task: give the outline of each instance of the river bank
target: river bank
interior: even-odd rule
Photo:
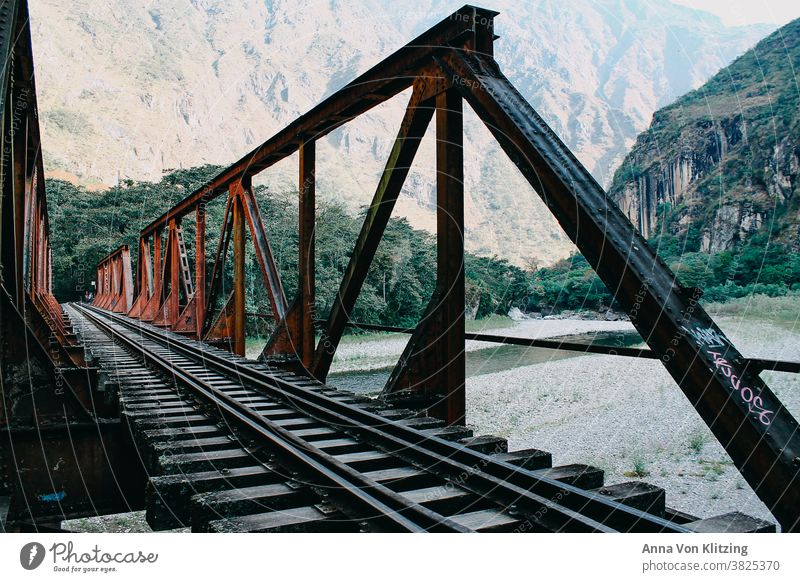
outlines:
[[[472,329],[474,331],[489,335],[538,339],[609,332],[634,332],[634,327],[627,321],[602,321],[555,319],[519,320],[505,327],[492,327]],[[382,334],[362,341],[351,341],[343,343],[338,349],[330,372],[336,373],[379,369],[394,365],[408,342],[409,334]],[[467,341],[465,348],[467,352],[498,348],[498,344],[489,342]]]

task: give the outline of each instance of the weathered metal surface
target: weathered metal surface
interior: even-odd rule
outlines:
[[[700,291],[684,288],[583,167],[502,74],[493,58],[493,12],[466,6],[309,111],[142,230],[143,242],[153,236],[160,246],[160,231],[224,192],[229,196],[205,306],[194,306],[195,313],[202,313],[201,337],[232,337],[234,349],[242,354],[244,322],[244,221],[248,219],[278,328],[264,353],[295,353],[308,363],[308,326],[314,314],[307,302],[313,293],[313,236],[312,206],[301,181],[301,283],[291,309],[281,298],[280,276],[270,263],[269,244],[249,186],[252,176],[302,148],[340,125],[413,85],[412,100],[363,227],[309,371],[318,378],[324,379],[420,140],[432,114],[431,100],[436,97],[437,123],[438,270],[436,291],[386,391],[409,390],[434,400],[429,409],[451,422],[464,422],[463,177],[460,92],[540,196],[616,298],[628,311],[633,323],[734,460],[740,471],[788,531],[798,529],[800,499],[799,467],[800,445],[796,422],[757,375],[762,364],[744,359],[698,304]],[[165,301],[179,305],[176,283],[171,285],[175,297],[165,298],[160,249],[154,251],[154,289],[140,313],[141,320],[154,319]],[[224,261],[231,236],[234,240],[234,290],[224,308],[218,311]],[[301,164],[312,168],[310,150],[303,152]],[[197,278],[196,289],[205,288],[203,278]],[[301,169],[301,176],[313,175],[313,170]]]
[[[244,217],[249,227],[257,261],[259,265],[269,298],[271,307],[277,321],[284,318],[288,310],[287,300],[284,294],[283,287],[261,216],[249,179],[238,182],[234,182],[232,186],[231,195],[235,195],[239,200]]]
[[[309,141],[301,145],[299,152],[299,255],[299,284],[297,301],[299,318],[298,332],[300,360],[306,368],[310,368],[314,358],[315,338],[313,323],[315,311],[315,249],[316,183],[315,142]]]
[[[245,237],[245,225],[243,201],[241,195],[233,190],[235,185],[231,185],[231,195],[234,199],[233,204],[233,285],[234,308],[233,319],[233,353],[244,356],[245,350]]]
[[[11,429],[2,431],[0,453],[0,487],[12,493],[8,517],[10,522],[58,522],[71,518],[133,511],[143,507],[145,479],[136,452],[119,420],[98,423],[88,422]]]
[[[225,193],[232,182],[256,174],[296,152],[308,136],[319,139],[341,125],[396,95],[412,85],[418,71],[431,64],[431,56],[470,39],[479,39],[471,44],[484,52],[490,52],[494,17],[496,12],[472,6],[464,6],[351,82],[249,153],[146,227],[142,232],[148,234],[165,225],[171,216],[184,216],[199,204]]]
[[[505,438],[473,437],[464,428],[444,428],[431,418],[405,418],[403,411],[372,412],[327,386],[295,375],[273,371],[218,351],[205,349],[167,332],[116,315],[79,309],[91,323],[157,372],[168,372],[185,391],[166,388],[150,395],[133,386],[126,390],[125,411],[137,444],[151,450],[149,466],[161,475],[150,480],[147,515],[149,523],[159,529],[191,524],[193,531],[271,531],[291,525],[282,517],[291,510],[274,496],[298,491],[307,483],[324,487],[332,482],[339,485],[327,495],[328,516],[336,508],[343,523],[362,523],[375,530],[577,531],[689,531],[663,517],[659,508],[649,513],[642,510],[643,503],[649,508],[660,499],[658,488],[648,487],[646,498],[618,487],[602,492],[603,471],[583,464],[552,467],[550,454],[537,450],[508,452]],[[187,398],[197,398],[211,404],[187,426],[181,411],[196,409]],[[218,438],[234,426],[247,426],[248,444],[243,450],[240,438]],[[329,526],[318,511],[307,529],[326,532]],[[208,522],[209,504],[219,512],[216,527]],[[289,489],[274,486],[290,476],[296,480]],[[388,494],[384,486],[390,482],[399,495]],[[169,450],[181,451],[166,457],[157,453]],[[192,371],[202,362],[203,375]],[[170,392],[168,409],[161,405]],[[249,509],[260,503],[256,516]],[[162,355],[168,345],[170,357]]]
[[[199,205],[196,209],[196,231],[195,254],[195,295],[194,299],[195,311],[195,326],[197,339],[202,339],[203,323],[205,319],[206,301],[206,254],[205,250],[206,236],[206,210],[204,205]]]
[[[145,305],[153,292],[152,261],[150,250],[150,240],[143,238],[139,240],[137,270],[136,287],[139,292],[128,314],[129,316],[139,318],[141,315]]]
[[[463,424],[465,420],[465,371],[464,330],[465,320],[463,146],[463,125],[462,98],[456,89],[452,88],[436,96],[437,216],[437,275],[436,288],[420,322],[407,345],[384,390],[388,394],[405,390],[420,393],[433,402],[428,410],[431,415],[444,419],[449,424]]]
[[[232,217],[232,206],[234,201],[233,197],[229,195],[227,199],[222,223],[210,280],[208,286],[208,295],[206,304],[203,310],[204,314],[204,319],[201,328],[202,332],[201,335],[204,339],[212,326],[215,317],[215,313],[219,296],[223,292],[222,287],[224,276],[224,266],[230,241],[233,224]]]
[[[127,313],[133,308],[133,281],[131,267],[130,251],[128,245],[124,245],[99,261],[97,265],[98,277],[96,287],[96,294],[92,305],[119,313]]]
[[[139,295],[147,297],[138,317],[144,321],[152,321],[157,317],[162,305],[164,275],[162,265],[162,230],[157,230],[152,236],[153,242],[152,246],[153,250],[153,257],[152,272],[149,278],[152,280],[152,288],[139,288]]]

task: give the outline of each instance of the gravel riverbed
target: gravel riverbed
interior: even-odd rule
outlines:
[[[493,434],[508,438],[510,450],[536,448],[553,452],[554,464],[585,463],[605,469],[607,484],[640,479],[666,488],[668,506],[703,517],[737,510],[772,521],[771,515],[737,471],[730,459],[659,361],[599,355],[585,355],[470,378],[467,383],[467,421],[477,434]],[[793,360],[800,360],[800,332],[767,323],[730,318],[717,321],[745,356]],[[797,419],[800,414],[800,374],[764,373],[762,377]]]

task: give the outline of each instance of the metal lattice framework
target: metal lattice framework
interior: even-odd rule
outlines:
[[[9,519],[58,523],[64,516],[124,510],[137,494],[137,487],[123,493],[118,483],[135,482],[126,471],[129,464],[118,422],[107,420],[116,407],[105,399],[109,392],[99,389],[98,370],[92,366],[65,313],[52,293],[52,257],[27,3],[23,0],[0,2],[0,51],[3,67],[0,77],[0,119],[3,158],[0,167],[0,374],[0,497],[11,500],[7,506]],[[4,526],[6,515],[0,515],[0,531]],[[114,463],[116,474],[108,468]]]
[[[97,307],[118,313],[128,313],[132,307],[133,287],[130,253],[128,245],[124,245],[101,260],[97,265],[96,286],[96,294],[92,304]]]
[[[248,225],[277,327],[262,356],[295,355],[308,375],[324,380],[415,155],[429,123],[435,118],[437,178],[437,279],[435,291],[385,389],[385,394],[411,394],[432,413],[452,423],[463,423],[465,407],[464,324],[463,102],[473,109],[616,298],[650,348],[649,356],[659,358],[759,496],[771,509],[786,530],[796,528],[800,489],[798,478],[800,447],[796,421],[758,375],[764,365],[745,359],[699,304],[701,290],[683,287],[672,272],[577,159],[503,75],[493,56],[495,11],[465,6],[320,103],[148,225],[141,233],[137,278],[138,295],[129,315],[208,340],[228,337],[235,352],[244,353],[244,247]],[[414,89],[331,310],[316,345],[314,335],[314,278],[315,140],[408,88]],[[298,151],[300,274],[294,301],[288,304],[251,186],[253,176]],[[218,196],[227,196],[224,222],[210,278],[206,277],[204,205]],[[181,267],[180,221],[194,212],[197,226],[194,294],[179,292],[189,276]],[[223,266],[232,238],[234,268],[233,293],[220,297]]]
[[[281,356],[309,375],[324,381],[411,165],[428,125],[436,118],[437,278],[435,291],[385,389],[386,397],[412,396],[432,414],[455,424],[465,422],[463,109],[464,101],[473,109],[616,298],[650,348],[647,356],[659,359],[786,532],[798,530],[800,441],[795,420],[758,375],[770,362],[745,359],[699,304],[701,290],[684,287],[587,171],[504,76],[493,57],[495,12],[466,5],[322,102],[145,227],[139,241],[134,295],[128,250],[122,249],[105,258],[98,270],[98,305],[200,339],[229,341],[236,354],[245,352],[245,247],[249,230],[276,326],[263,357]],[[1,167],[0,302],[2,392],[0,421],[10,440],[0,451],[0,466],[6,467],[10,456],[40,455],[39,467],[54,466],[53,457],[67,459],[59,484],[73,498],[103,499],[109,485],[96,459],[76,452],[84,443],[90,451],[99,431],[109,428],[96,418],[114,407],[103,402],[96,375],[52,292],[52,265],[26,1],[17,0],[0,4],[0,53],[5,58],[1,81],[3,158]],[[315,142],[339,126],[410,88],[410,100],[319,342],[315,340],[314,222],[315,218]],[[251,185],[254,176],[297,151],[299,155],[299,278],[288,302]],[[0,470],[0,489],[16,488],[30,515],[43,515],[54,509],[30,492],[53,490],[52,475],[39,470],[13,476]],[[208,273],[205,247],[206,203],[224,195],[227,200],[220,237]],[[195,264],[189,261],[180,221],[193,213],[196,221]],[[233,289],[225,297],[222,283],[229,249],[233,257]],[[43,426],[59,436],[49,448],[25,435],[40,437]],[[23,391],[5,379],[28,377]],[[108,507],[118,507],[119,500],[108,499]]]

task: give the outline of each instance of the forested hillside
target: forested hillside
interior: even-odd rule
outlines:
[[[158,183],[130,181],[102,192],[93,192],[64,181],[52,180],[47,183],[53,248],[55,294],[61,301],[76,300],[83,290],[90,288],[96,262],[121,244],[130,244],[134,262],[140,229],[170,206],[220,171],[214,165],[169,173]],[[413,229],[405,218],[393,218],[388,226],[352,319],[365,322],[404,326],[415,325],[432,293],[436,277],[436,241],[429,233]],[[354,216],[340,203],[317,202],[317,296],[319,317],[325,317],[336,294],[364,216]],[[529,280],[526,273],[506,261],[466,254],[468,315],[479,318],[495,313],[506,314],[510,308],[525,301]],[[272,192],[263,187],[256,187],[256,194],[288,298],[293,296],[297,278],[297,192]],[[255,255],[249,247],[246,263],[247,311],[268,312],[268,303]],[[218,199],[207,206],[207,257],[210,262],[217,245],[225,200]],[[190,218],[183,224],[190,260],[194,262],[194,225]]]
[[[650,128],[643,132],[615,175],[609,194],[665,259],[684,285],[704,288],[706,301],[722,301],[755,293],[782,295],[800,286],[800,87],[797,76],[800,66],[800,20],[795,20],[773,33],[697,89],[655,113]],[[544,302],[573,308],[608,303],[610,296],[579,255],[537,272],[532,297]]]

